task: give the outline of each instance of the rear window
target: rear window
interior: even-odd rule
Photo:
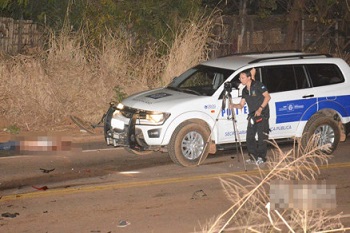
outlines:
[[[310,65],[306,65],[308,71],[312,82],[312,85],[315,87],[328,85],[340,83],[344,82],[344,78],[341,72],[337,66],[333,64],[308,64]]]

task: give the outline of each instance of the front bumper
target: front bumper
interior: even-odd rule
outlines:
[[[138,119],[140,119],[143,113],[137,110],[133,109],[128,109],[127,111],[123,111],[123,117],[119,116],[118,118],[113,118],[113,113],[118,109],[113,105],[111,105],[106,114],[104,127],[105,131],[105,138],[107,145],[111,145],[117,147],[128,147],[131,149],[140,151],[151,150],[157,150],[159,146],[151,146],[146,143],[144,134],[146,132],[146,137],[152,140],[159,140],[161,130],[158,128],[151,128],[145,132],[143,132],[140,128],[136,127]],[[111,125],[118,125],[118,127],[114,127]]]

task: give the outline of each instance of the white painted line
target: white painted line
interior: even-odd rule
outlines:
[[[119,172],[119,174],[138,174],[142,172],[139,171],[127,171],[123,172]]]
[[[8,156],[0,157],[0,159],[13,159],[24,158],[28,158],[37,157],[34,155],[10,155],[12,156]]]

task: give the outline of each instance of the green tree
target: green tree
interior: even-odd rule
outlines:
[[[106,32],[120,31],[124,31],[135,37],[135,43],[143,47],[145,43],[161,39],[166,43],[170,43],[174,34],[172,30],[176,30],[180,22],[190,18],[198,12],[201,12],[201,0],[130,0],[126,1],[112,0],[0,0],[1,12],[2,16],[18,19],[30,19],[57,31],[61,30],[64,25],[68,26],[69,30],[77,31],[83,30],[89,42],[97,44]]]

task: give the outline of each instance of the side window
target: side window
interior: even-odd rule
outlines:
[[[262,82],[266,85],[268,90],[270,93],[287,91],[305,88],[309,87],[308,80],[307,82],[306,74],[302,65],[282,65],[280,66],[273,66],[263,67],[261,77]]]
[[[233,88],[238,90],[239,92],[238,91],[238,96],[242,96],[242,92],[244,87],[241,83],[239,77],[240,77],[240,73],[238,74],[230,81]],[[256,68],[255,80],[261,81],[260,79],[261,73],[260,75],[261,71],[260,68]],[[252,70],[250,69],[249,69],[247,70]],[[248,71],[246,70],[245,70],[243,71]]]
[[[333,64],[310,64],[306,66],[308,70],[312,83],[314,87],[322,86],[344,82],[344,78],[342,74],[337,66]]]
[[[295,75],[296,81],[296,85],[297,89],[300,89],[309,88],[310,86],[309,82],[307,78],[305,67],[301,65],[295,65],[294,68]]]
[[[285,91],[292,90],[296,89],[296,81],[294,77],[294,73],[293,66],[270,66],[268,67],[263,67],[262,70],[262,76],[261,74],[262,83],[264,83],[270,93]]]
[[[239,79],[240,73],[234,77],[231,81],[232,86],[237,88],[241,82],[240,81]],[[257,80],[261,82],[261,68],[257,67],[256,69],[255,80]],[[247,69],[250,70],[252,69]],[[248,70],[243,70],[246,71]]]

